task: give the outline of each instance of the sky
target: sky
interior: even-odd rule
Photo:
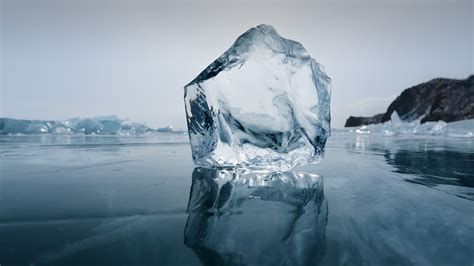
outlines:
[[[273,25],[282,36],[301,42],[313,58],[323,65],[332,80],[332,93],[331,110],[333,127],[342,127],[349,115],[363,116],[384,112],[390,103],[404,89],[437,77],[464,78],[474,73],[474,0],[404,0],[358,1],[354,0],[316,1],[247,1],[243,0],[201,1],[85,0],[1,0],[0,51],[0,116],[24,119],[60,119],[114,115],[154,127],[170,125],[186,128],[183,95],[183,87],[233,44],[236,38],[251,27],[264,23]]]

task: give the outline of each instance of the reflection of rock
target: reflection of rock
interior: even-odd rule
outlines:
[[[409,179],[407,181],[429,186],[431,187],[439,185],[449,185],[470,188],[474,188],[474,177],[472,164],[468,163],[474,161],[474,153],[464,153],[447,150],[409,150],[401,149],[392,154],[388,152],[385,156],[387,163],[396,167],[396,172],[415,176],[417,178]],[[472,192],[465,195],[461,194],[457,196],[465,198],[473,199]]]
[[[185,231],[185,243],[188,247],[192,248],[204,265],[313,265],[325,252],[325,230],[327,222],[328,207],[324,196],[322,178],[314,174],[289,172],[268,174],[256,172],[247,172],[239,173],[234,170],[217,170],[201,168],[196,168],[193,173],[193,182],[187,211],[189,215]]]
[[[474,158],[474,154],[472,151],[474,147],[474,142],[463,139],[448,138],[411,139],[403,139],[402,141],[390,138],[378,139],[363,135],[355,135],[353,140],[346,143],[345,148],[348,153],[365,153],[379,156],[383,156],[387,164],[393,167],[392,171],[403,175],[396,175],[404,179],[404,181],[433,188],[466,199],[474,200]]]

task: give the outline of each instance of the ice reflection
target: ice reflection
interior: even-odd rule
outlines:
[[[324,254],[326,245],[325,234],[328,211],[328,204],[323,192],[323,178],[315,174],[290,172],[280,173],[240,172],[233,170],[219,170],[200,168],[195,168],[192,175],[192,184],[187,211],[189,215],[185,229],[184,238],[185,244],[193,250],[204,265],[314,265]]]

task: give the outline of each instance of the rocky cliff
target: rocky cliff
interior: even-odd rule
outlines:
[[[349,117],[346,122],[345,127],[350,127],[377,123],[389,121],[392,114],[396,111],[398,115],[403,122],[410,122],[420,119],[421,123],[441,120],[448,122],[474,118],[474,74],[466,79],[459,80],[453,79],[438,78],[412,87],[404,90],[389,106],[386,112],[382,114],[378,114],[372,117]]]
[[[378,114],[371,117],[359,117],[351,116],[346,120],[345,127],[352,127],[356,126],[372,124],[381,123],[382,121],[382,119],[385,113],[380,113],[382,114]]]

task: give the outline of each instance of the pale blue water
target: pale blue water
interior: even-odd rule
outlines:
[[[304,167],[296,170],[319,175],[323,183],[310,190],[291,189],[276,187],[249,192],[244,186],[223,186],[217,197],[213,188],[201,189],[212,173],[195,171],[186,137],[159,135],[142,137],[72,136],[0,136],[0,265],[201,265],[243,264],[322,265],[474,265],[474,140],[467,138],[428,137],[412,138],[336,134],[329,139],[325,160],[321,164]],[[209,201],[228,201],[227,194],[238,200],[234,208],[218,210],[205,209]],[[190,205],[199,207],[197,211],[186,213],[190,196],[194,199]]]

